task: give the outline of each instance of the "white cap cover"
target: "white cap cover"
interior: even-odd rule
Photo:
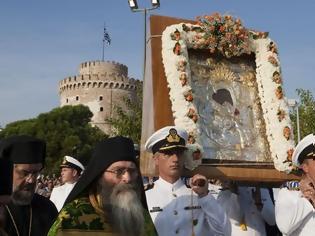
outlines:
[[[292,156],[292,161],[295,166],[299,167],[302,163],[305,158],[310,157],[315,157],[315,147],[314,145],[315,141],[315,137],[313,134],[309,134],[300,141],[295,148],[295,149]]]
[[[61,169],[62,167],[67,168],[81,169],[81,172],[85,170],[84,166],[76,159],[70,156],[65,156],[63,161],[61,165],[60,164]]]
[[[188,137],[187,131],[179,127],[173,126],[168,126],[158,130],[150,136],[145,145],[145,147],[146,151],[155,153],[156,151],[163,150],[168,150],[174,148],[185,148],[185,147]]]

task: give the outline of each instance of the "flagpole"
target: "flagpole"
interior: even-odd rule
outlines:
[[[105,42],[103,40],[103,44],[102,57],[102,61],[104,61],[104,54]]]

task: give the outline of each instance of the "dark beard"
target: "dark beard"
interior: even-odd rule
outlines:
[[[102,201],[104,206],[104,210],[108,212],[108,208],[110,208],[110,221],[113,225],[113,229],[121,236],[139,236],[143,234],[144,222],[143,209],[138,188],[136,184],[118,184],[112,188],[108,189],[108,187],[102,186]],[[104,204],[105,202],[110,203],[108,204]]]
[[[36,185],[35,183],[33,184],[29,184],[21,186],[17,186],[13,191],[11,199],[12,199],[13,204],[18,205],[28,205],[31,203],[35,190]]]

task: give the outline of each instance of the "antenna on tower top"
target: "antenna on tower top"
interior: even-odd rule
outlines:
[[[107,43],[109,46],[111,42],[111,39],[109,33],[107,31],[105,21],[104,23],[104,29],[103,42],[103,46],[102,57],[102,61],[104,61],[104,54],[105,44]]]

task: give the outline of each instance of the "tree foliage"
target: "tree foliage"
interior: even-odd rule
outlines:
[[[299,113],[299,122],[301,139],[307,135],[311,133],[315,133],[315,102],[314,98],[312,94],[309,90],[300,89],[296,89],[297,93],[299,97],[299,107],[298,105]],[[296,140],[295,140],[297,143],[297,115],[296,110],[294,110],[290,112],[290,116],[294,129],[294,135]]]
[[[136,92],[136,98],[134,99],[127,97],[123,97],[123,105],[115,105],[113,108],[114,112],[114,116],[105,120],[110,124],[115,135],[120,135],[128,137],[132,139],[136,143],[140,143],[141,136],[142,116],[142,94],[143,90],[142,87],[142,83],[139,82]],[[126,110],[129,111],[130,112],[126,112]]]
[[[76,106],[65,106],[60,108],[56,108],[47,113],[40,114],[37,118],[26,120],[17,121],[7,125],[0,134],[0,138],[7,137],[7,136],[24,134],[36,137],[45,140],[47,145],[46,168],[45,169],[46,173],[59,173],[59,166],[62,160],[65,155],[72,155],[80,159],[87,164],[92,148],[96,142],[107,137],[101,130],[96,127],[92,127],[89,123],[93,115],[89,108],[82,105]]]

